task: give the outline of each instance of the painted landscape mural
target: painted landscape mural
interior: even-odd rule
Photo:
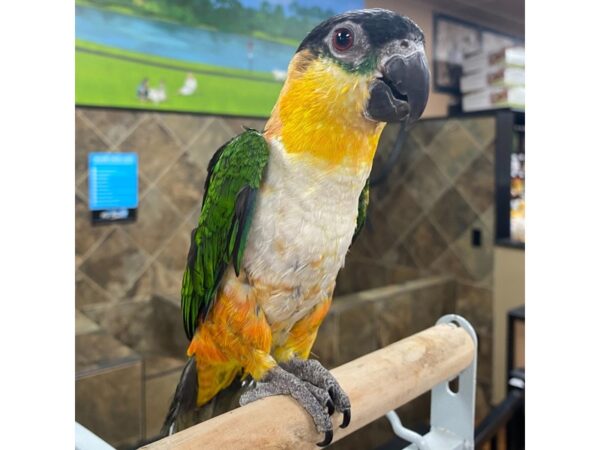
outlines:
[[[76,104],[81,105],[200,112],[206,113],[265,117],[269,114],[286,76],[287,66],[299,43],[314,26],[324,19],[338,13],[363,7],[363,0],[338,1],[332,0],[117,0],[76,0]]]

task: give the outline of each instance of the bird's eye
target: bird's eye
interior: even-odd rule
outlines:
[[[339,28],[334,31],[333,36],[333,45],[336,50],[341,51],[345,51],[349,49],[353,46],[354,36],[351,30],[347,28]]]

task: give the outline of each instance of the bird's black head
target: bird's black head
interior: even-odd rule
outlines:
[[[309,52],[313,57],[322,58],[333,61],[349,74],[368,78],[370,94],[364,109],[364,117],[379,122],[399,122],[407,119],[412,122],[420,117],[424,110],[428,99],[429,87],[429,71],[424,50],[424,36],[422,30],[410,19],[382,8],[352,11],[332,17],[315,27],[300,44],[296,54]]]

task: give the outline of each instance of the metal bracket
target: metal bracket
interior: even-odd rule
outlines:
[[[458,375],[458,392],[454,393],[450,388],[450,379],[437,385],[432,389],[431,404],[431,429],[426,435],[422,436],[404,427],[395,411],[390,411],[386,415],[396,435],[405,440],[412,443],[404,450],[474,450],[475,399],[476,391],[477,345],[477,337],[475,331],[469,322],[461,316],[450,314],[439,319],[436,324],[442,324],[447,323],[464,328],[473,340],[475,347],[475,355],[471,364]]]

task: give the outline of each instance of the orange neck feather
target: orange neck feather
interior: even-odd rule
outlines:
[[[374,122],[365,118],[363,112],[368,96],[368,77],[361,75],[348,73],[335,64],[321,58],[315,58],[306,50],[295,55],[290,65],[288,77],[270,118],[265,127],[265,136],[269,139],[279,139],[288,153],[299,157],[308,156],[327,167],[336,166],[353,167],[357,169],[371,166],[380,135],[385,124]]]

